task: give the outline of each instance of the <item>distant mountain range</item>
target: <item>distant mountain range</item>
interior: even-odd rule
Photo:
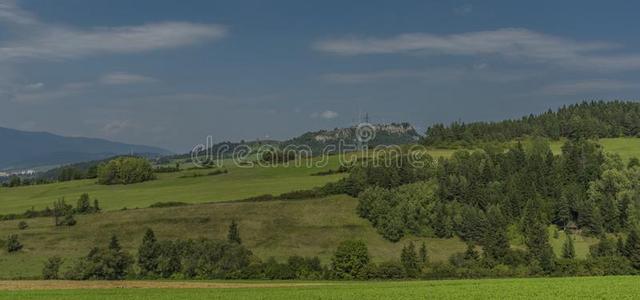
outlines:
[[[167,155],[172,153],[162,148],[114,142],[102,139],[78,137],[66,137],[45,132],[30,132],[0,127],[0,170],[14,168],[27,168],[40,166],[59,165],[94,160],[98,160],[117,155],[134,153],[139,154]]]

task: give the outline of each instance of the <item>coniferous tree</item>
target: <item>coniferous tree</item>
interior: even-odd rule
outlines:
[[[524,221],[525,235],[525,243],[529,251],[529,255],[535,262],[539,263],[540,267],[546,272],[550,272],[554,267],[555,258],[552,247],[549,242],[547,228],[541,214],[540,204],[538,199],[532,199],[527,204]]]
[[[414,243],[410,242],[409,244],[404,246],[401,253],[401,262],[404,267],[406,274],[410,277],[414,277],[418,275],[419,269],[418,259]]]
[[[141,275],[153,274],[158,270],[159,249],[156,238],[154,233],[151,229],[147,229],[143,238],[142,244],[140,246],[138,252],[138,263],[140,270]]]
[[[241,244],[242,242],[240,236],[238,225],[235,220],[232,220],[232,221],[229,227],[227,238],[228,241],[234,243]]]
[[[488,226],[483,243],[484,252],[487,257],[495,261],[499,261],[506,256],[510,248],[507,233],[506,222],[499,208],[495,206],[493,206],[488,209],[487,216]]]
[[[624,246],[624,241],[622,237],[618,237],[616,247],[618,255],[622,256],[626,256],[625,245]]]
[[[565,233],[566,239],[564,243],[563,248],[562,257],[567,259],[571,259],[575,258],[575,250],[574,246],[573,239],[568,233]]]
[[[640,236],[637,229],[634,228],[630,231],[625,244],[625,255],[629,260],[634,268],[640,269]]]
[[[422,242],[419,252],[420,261],[422,264],[426,264],[428,261],[428,251],[425,242]]]

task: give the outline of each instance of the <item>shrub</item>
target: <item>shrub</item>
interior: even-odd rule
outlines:
[[[18,237],[18,236],[14,234],[10,234],[12,235],[9,235],[6,243],[7,252],[12,253],[12,252],[16,252],[22,249],[23,247],[23,245],[19,242]]]
[[[349,240],[341,243],[338,247],[332,259],[332,268],[333,274],[336,278],[345,279],[363,278],[365,274],[364,273],[365,268],[369,263],[369,256],[368,249],[365,243],[362,241]]]
[[[21,230],[27,229],[28,228],[28,224],[24,221],[20,221],[18,224],[18,228]]]
[[[143,182],[154,179],[154,173],[150,163],[145,158],[131,157],[120,157],[99,166],[97,172],[98,183],[106,185],[121,184],[131,184]]]
[[[60,257],[56,256],[52,257],[50,257],[44,265],[42,272],[43,279],[48,280],[52,280],[59,279],[59,271],[61,264],[62,266],[63,261]]]
[[[170,201],[168,202],[157,202],[148,206],[151,208],[159,208],[172,207],[187,206],[191,204],[189,204],[184,202]]]

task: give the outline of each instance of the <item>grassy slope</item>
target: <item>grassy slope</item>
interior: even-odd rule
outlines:
[[[95,215],[79,216],[77,226],[55,229],[52,218],[40,218],[28,220],[30,228],[18,232],[17,221],[0,222],[0,237],[17,232],[26,248],[18,253],[10,254],[0,251],[0,279],[18,276],[29,277],[39,276],[45,259],[54,255],[61,255],[67,258],[76,258],[84,255],[96,244],[107,244],[110,234],[115,233],[120,237],[124,247],[132,252],[136,250],[147,227],[153,228],[159,239],[180,239],[205,237],[225,239],[228,226],[232,219],[238,220],[243,241],[258,256],[265,259],[272,256],[282,260],[291,255],[318,256],[326,262],[339,242],[348,239],[366,239],[373,260],[379,261],[396,259],[404,243],[392,243],[384,240],[367,221],[354,214],[358,200],[347,196],[335,196],[327,198],[297,201],[281,201],[250,203],[219,203],[157,209],[144,209],[109,212]],[[457,239],[442,240],[434,239],[424,239],[428,244],[430,257],[434,260],[444,260],[453,252],[464,251],[466,245]]]
[[[105,243],[110,233],[117,233],[130,250],[135,250],[146,226],[153,228],[161,238],[190,238],[205,237],[224,238],[227,225],[232,218],[239,219],[245,243],[261,258],[273,256],[281,259],[292,254],[317,255],[326,260],[339,241],[350,238],[367,239],[373,258],[377,261],[395,259],[403,243],[394,244],[383,240],[368,223],[354,215],[356,200],[345,196],[337,196],[329,198],[291,202],[245,203],[223,203],[161,209],[148,209],[117,211],[90,216],[78,216],[79,225],[71,228],[55,228],[50,218],[29,219],[30,228],[24,231],[17,231],[17,221],[0,222],[0,238],[17,232],[26,248],[22,253],[12,254],[0,251],[0,277],[38,276],[43,262],[47,257],[63,254],[69,258],[85,255],[89,248],[99,242]],[[124,207],[144,207],[159,201],[209,202],[238,199],[268,193],[274,194],[321,185],[338,179],[343,175],[321,176],[309,176],[321,169],[293,168],[247,168],[228,167],[230,174],[193,178],[177,178],[194,171],[160,175],[157,181],[127,186],[99,186],[88,180],[13,189],[0,189],[0,213],[21,212],[32,206],[42,208],[63,195],[72,203],[82,192],[89,192],[92,197],[98,197],[105,208],[114,210]],[[464,251],[464,244],[456,240],[434,240],[428,240],[431,256],[435,260],[443,260],[455,251]],[[607,151],[615,151],[625,159],[636,155],[640,139],[603,139],[602,143]],[[594,240],[576,237],[576,250],[579,257],[584,257]],[[560,234],[560,239],[551,239],[557,254],[561,251],[564,235]],[[451,150],[439,150],[430,153],[435,156],[449,155]],[[322,169],[336,168],[338,160],[332,159],[329,165]],[[554,149],[559,149],[561,143],[553,143]]]
[[[230,161],[225,161],[224,168],[230,170],[228,174],[190,178],[178,178],[181,176],[196,173],[206,174],[212,170],[185,171],[174,173],[157,174],[159,179],[139,184],[107,186],[95,184],[95,180],[83,180],[59,183],[13,188],[0,188],[0,214],[15,213],[21,213],[33,207],[39,210],[52,205],[53,201],[61,197],[65,198],[68,203],[75,205],[75,202],[82,193],[89,193],[92,198],[98,198],[103,209],[110,210],[126,208],[147,207],[155,202],[178,201],[192,203],[215,202],[236,200],[263,194],[270,194],[277,195],[289,191],[305,189],[321,186],[328,182],[335,181],[345,175],[339,174],[324,176],[309,176],[320,171],[338,168],[339,162],[336,156],[331,156],[326,166],[309,168],[302,166],[293,166],[259,167],[251,168],[234,166]],[[452,150],[434,150],[428,152],[434,156],[449,156]]]
[[[246,288],[182,289],[94,289],[72,290],[29,290],[0,292],[0,299],[110,299],[114,298],[125,299],[151,299],[155,300],[170,299],[326,299],[533,299],[631,299],[640,292],[640,278],[631,276],[615,277],[549,278],[467,280],[372,282],[325,282],[309,286],[283,286],[284,283],[255,283],[256,287]],[[269,284],[275,285],[269,288]]]

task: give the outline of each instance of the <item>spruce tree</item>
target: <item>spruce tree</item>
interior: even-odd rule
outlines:
[[[634,268],[640,269],[640,237],[637,229],[633,228],[630,232],[627,238],[624,251],[625,251],[625,255],[629,260]]]
[[[575,257],[575,250],[573,240],[571,236],[567,233],[566,234],[566,239],[564,243],[563,248],[562,257],[568,259],[574,259]]]
[[[116,235],[114,234],[113,234],[110,240],[109,246],[109,250],[117,252],[119,252],[121,251],[121,247],[118,240]]]
[[[428,251],[425,242],[422,242],[422,244],[419,251],[420,260],[422,264],[426,264],[428,261]]]
[[[147,229],[140,246],[138,252],[138,263],[140,270],[141,275],[146,275],[155,273],[158,269],[159,249],[156,238],[153,231],[151,229]]]
[[[510,247],[507,234],[506,222],[499,208],[495,206],[489,208],[487,213],[488,229],[485,234],[483,245],[484,252],[489,259],[499,261],[506,256]]]
[[[555,256],[551,247],[546,226],[541,215],[541,209],[538,199],[528,201],[523,222],[525,237],[525,243],[529,251],[531,258],[539,264],[545,272],[549,272],[553,270],[555,262]]]
[[[240,236],[238,225],[235,220],[232,220],[232,221],[229,227],[227,238],[228,241],[234,243],[241,244],[242,242]]]
[[[401,254],[401,263],[403,264],[406,274],[410,277],[414,277],[418,275],[419,269],[418,259],[414,243],[410,242],[409,244],[403,247]]]

